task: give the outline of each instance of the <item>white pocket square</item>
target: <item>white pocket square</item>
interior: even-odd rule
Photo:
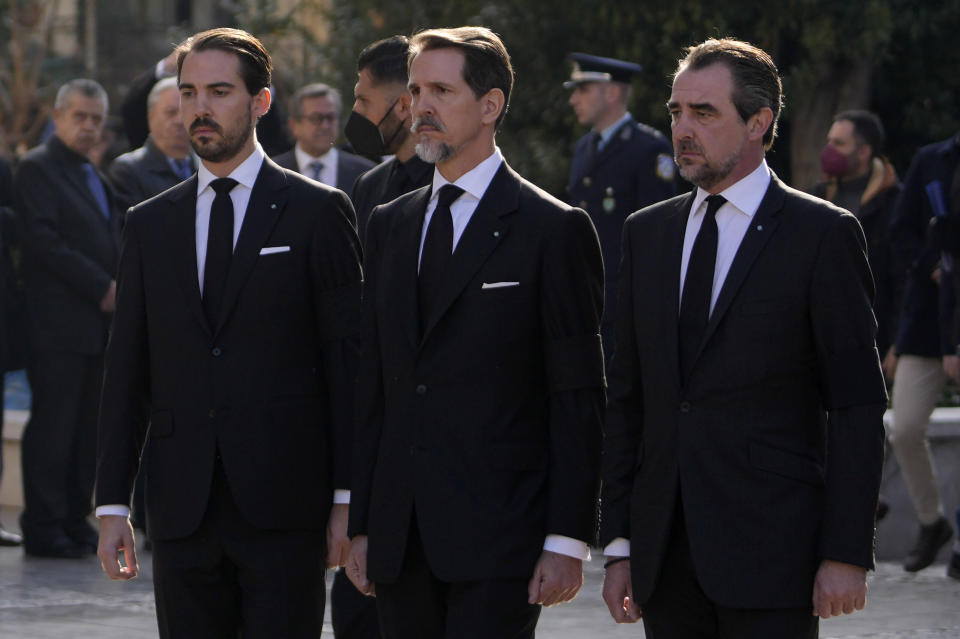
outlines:
[[[288,252],[291,250],[290,246],[277,246],[275,247],[265,247],[260,250],[260,255],[267,255],[279,253]]]
[[[500,281],[502,282],[482,283],[482,289],[492,289],[510,287],[514,287],[519,286],[520,283],[517,281]]]

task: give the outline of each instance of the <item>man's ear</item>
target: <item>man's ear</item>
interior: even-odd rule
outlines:
[[[254,117],[259,118],[266,114],[269,110],[272,103],[272,96],[271,89],[267,87],[263,87],[257,94],[253,96],[253,103],[252,107]]]
[[[503,91],[498,88],[493,88],[480,98],[481,104],[481,122],[485,124],[494,124],[502,113],[505,107],[505,97]]]
[[[409,116],[411,111],[411,105],[412,97],[408,91],[404,90],[399,96],[393,108],[396,111],[398,118],[402,120]]]
[[[768,107],[763,107],[748,119],[747,124],[747,130],[749,139],[754,140],[761,140],[771,125],[773,120],[773,115],[772,110]]]

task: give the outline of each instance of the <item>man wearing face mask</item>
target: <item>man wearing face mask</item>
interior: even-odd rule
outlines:
[[[897,268],[889,232],[890,216],[901,186],[893,166],[882,154],[885,136],[882,124],[875,114],[862,110],[849,110],[837,114],[827,134],[827,142],[821,154],[821,165],[825,180],[814,187],[812,194],[827,200],[853,213],[863,228],[866,237],[869,262],[875,279],[876,291],[874,310],[878,322],[877,341],[878,351],[884,356],[883,368],[888,380],[892,380],[896,363],[894,348],[903,284],[902,270]]]
[[[407,90],[408,71],[407,66],[408,38],[398,35],[367,45],[358,58],[358,80],[354,90],[355,102],[345,130],[346,136],[356,151],[365,155],[395,155],[359,177],[354,185],[352,198],[357,214],[360,240],[365,241],[366,223],[373,208],[430,183],[433,175],[433,165],[423,161],[415,153],[416,139],[410,135],[410,108],[411,98]]]

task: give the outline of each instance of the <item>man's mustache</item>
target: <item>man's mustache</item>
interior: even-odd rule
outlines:
[[[676,152],[679,153],[691,151],[693,152],[702,154],[702,149],[698,144],[691,140],[680,140],[676,148]]]
[[[432,127],[441,132],[445,132],[446,130],[442,123],[438,120],[431,116],[425,115],[415,119],[411,127],[412,132],[417,133],[422,126],[427,126]]]
[[[198,128],[203,127],[212,129],[218,133],[222,133],[222,130],[219,124],[208,118],[197,118],[190,126],[190,133],[192,133]]]

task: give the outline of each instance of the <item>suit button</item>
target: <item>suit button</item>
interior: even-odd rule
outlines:
[[[212,419],[215,418],[215,414],[216,414],[214,409],[210,409],[208,412],[208,417]]]
[[[583,209],[586,209],[588,204],[587,201],[583,200],[581,200],[579,204],[579,207]]]
[[[421,384],[416,387],[416,393],[421,396],[426,394],[427,390],[427,389],[426,385],[422,384]]]
[[[214,347],[211,352],[214,357],[218,357],[222,355],[222,350],[218,347]]]
[[[591,177],[587,176],[585,176],[582,181],[583,185],[587,187],[591,186],[592,182],[592,181]]]
[[[686,401],[682,401],[680,405],[680,411],[683,413],[689,413],[692,407],[690,403]]]

